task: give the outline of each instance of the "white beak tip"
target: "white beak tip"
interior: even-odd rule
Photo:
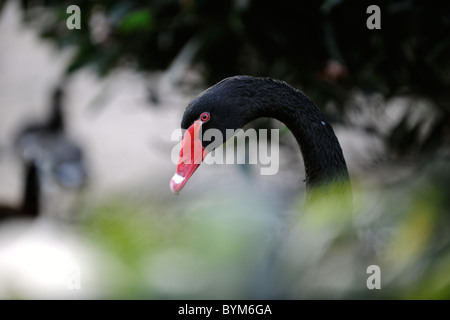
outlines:
[[[170,188],[172,192],[173,193],[177,195],[178,195],[180,190],[181,190],[182,184],[183,182],[186,178],[179,175],[180,174],[175,173],[170,182]],[[181,188],[180,186],[181,185]]]

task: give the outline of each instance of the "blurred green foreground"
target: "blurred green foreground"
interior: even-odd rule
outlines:
[[[450,227],[448,185],[450,170],[447,162],[437,162],[425,166],[422,171],[394,185],[364,185],[357,180],[353,180],[354,202],[354,213],[337,205],[340,199],[324,198],[319,192],[305,208],[303,197],[299,197],[287,214],[283,215],[272,212],[262,198],[250,193],[207,191],[184,205],[170,204],[169,199],[141,199],[121,197],[87,209],[74,224],[41,221],[34,225],[16,225],[16,234],[10,239],[15,224],[2,226],[0,241],[9,240],[13,248],[9,251],[2,250],[0,258],[0,270],[10,277],[0,277],[1,298],[92,298],[149,299],[244,299],[253,298],[286,299],[450,299]],[[367,273],[367,268],[372,265],[379,266],[381,271],[381,288],[369,290],[366,283],[371,273]],[[26,267],[17,267],[19,263],[26,263]],[[20,275],[21,279],[14,278],[14,274]]]

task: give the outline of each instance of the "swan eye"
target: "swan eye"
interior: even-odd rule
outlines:
[[[210,118],[210,114],[207,112],[205,112],[200,115],[200,119],[202,122],[206,122],[209,121]]]

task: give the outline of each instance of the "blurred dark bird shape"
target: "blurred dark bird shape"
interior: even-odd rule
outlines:
[[[0,204],[0,222],[11,219],[20,218],[34,218],[38,216],[40,211],[40,179],[38,169],[35,163],[33,161],[27,163],[25,167],[23,198],[20,204],[16,207],[5,206]]]
[[[45,177],[53,177],[56,182],[61,186],[65,188],[80,188],[86,183],[87,177],[87,172],[83,153],[80,147],[68,137],[65,131],[65,121],[62,103],[64,93],[62,87],[57,87],[53,93],[51,109],[48,119],[41,123],[33,123],[26,126],[20,131],[15,140],[14,145],[16,151],[23,161],[27,162],[34,161]]]

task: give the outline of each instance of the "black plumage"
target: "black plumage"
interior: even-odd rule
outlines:
[[[251,121],[263,117],[274,118],[284,123],[294,135],[299,145],[303,156],[306,174],[306,183],[308,190],[312,187],[337,182],[349,183],[348,171],[341,147],[332,127],[328,122],[324,114],[305,94],[282,81],[266,78],[257,78],[249,76],[236,76],[227,78],[206,90],[194,99],[187,107],[182,118],[181,127],[185,130],[205,112],[210,113],[210,120],[202,124],[203,131],[213,128],[220,130],[224,138],[224,142],[230,137],[226,135],[226,130],[242,128]],[[211,149],[211,141],[202,141],[203,147]],[[212,148],[217,147],[217,141]]]

